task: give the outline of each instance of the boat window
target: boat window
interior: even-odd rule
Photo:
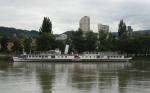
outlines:
[[[51,58],[55,58],[55,56],[51,56]]]
[[[75,58],[80,58],[80,57],[76,55],[76,56],[73,57]]]
[[[100,56],[97,56],[97,58],[100,58]]]
[[[64,57],[67,58],[67,56]]]

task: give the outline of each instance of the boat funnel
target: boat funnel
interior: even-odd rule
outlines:
[[[65,46],[65,50],[64,54],[68,54],[69,49],[69,45],[68,44]]]

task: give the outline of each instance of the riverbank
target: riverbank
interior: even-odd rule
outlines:
[[[144,64],[142,63],[146,64],[150,64],[150,56],[142,56],[138,57],[133,57],[133,58],[130,62],[134,64],[142,64],[140,63]]]
[[[141,60],[150,61],[150,56],[140,56],[136,57],[133,57],[133,60]]]
[[[9,61],[12,56],[11,54],[5,53],[0,53],[0,61],[6,60],[4,61]]]

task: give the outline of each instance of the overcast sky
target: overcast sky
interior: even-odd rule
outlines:
[[[53,25],[53,29],[54,33],[62,33],[69,30],[77,30],[79,27],[79,21],[81,17],[86,16],[90,16],[91,22],[91,29],[95,32],[97,32],[97,24],[100,23],[107,25],[109,25],[112,32],[116,32],[118,28],[118,24],[120,20],[120,19],[124,19],[127,25],[131,25],[132,26],[134,30],[149,29],[150,29],[150,0],[0,0],[0,26],[15,27],[15,28],[31,30],[39,30],[40,27],[42,23],[43,17],[46,16],[50,18],[52,22]]]

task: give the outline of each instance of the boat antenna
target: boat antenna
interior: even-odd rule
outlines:
[[[24,47],[23,45],[22,54],[24,54]]]

